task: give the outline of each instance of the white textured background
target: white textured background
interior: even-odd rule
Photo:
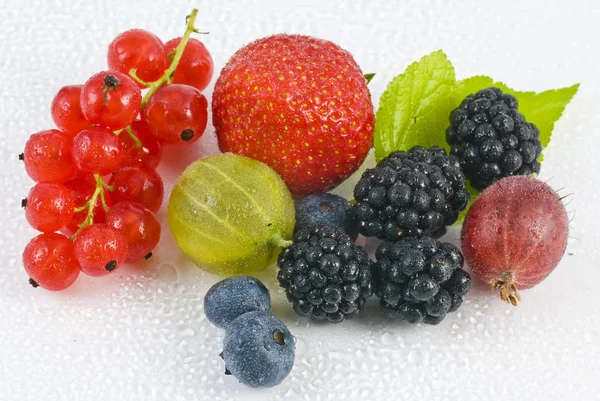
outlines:
[[[600,390],[600,278],[598,229],[600,110],[600,3],[593,1],[366,1],[163,1],[135,2],[121,1],[0,0],[0,191],[0,401],[100,400],[342,400],[359,399],[382,400],[599,400]],[[580,90],[557,125],[540,175],[558,189],[574,193],[569,209],[576,212],[569,249],[559,268],[539,287],[523,292],[523,303],[516,309],[492,297],[483,285],[475,286],[462,308],[437,326],[409,326],[380,318],[374,304],[358,319],[333,326],[311,323],[296,317],[280,293],[274,293],[275,313],[287,323],[298,339],[296,364],[289,378],[279,387],[263,391],[249,390],[225,375],[218,355],[223,333],[209,325],[203,315],[202,298],[207,288],[217,280],[188,264],[175,247],[165,226],[163,238],[151,261],[104,279],[81,277],[71,289],[57,294],[29,287],[20,259],[21,251],[34,233],[26,224],[20,203],[31,185],[17,157],[30,133],[53,127],[48,107],[56,91],[63,85],[83,82],[92,74],[104,68],[106,47],[115,35],[134,26],[151,30],[165,40],[183,34],[184,16],[194,7],[201,9],[197,25],[211,34],[202,38],[214,56],[217,72],[236,49],[250,40],[278,32],[306,33],[332,40],[352,52],[364,71],[378,73],[370,85],[375,105],[388,80],[424,54],[442,47],[453,61],[459,78],[485,73],[518,89],[540,90],[582,83]],[[169,190],[184,165],[215,149],[213,133],[210,128],[201,142],[182,159],[171,153],[160,168]],[[274,290],[273,271],[263,276]],[[452,231],[446,239],[456,241],[458,231]],[[166,222],[164,210],[158,216]]]

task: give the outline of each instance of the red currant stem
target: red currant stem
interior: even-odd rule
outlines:
[[[127,126],[125,129],[128,134],[132,139],[136,148],[140,149],[143,145],[141,141],[134,133],[130,126]]]
[[[187,28],[180,42],[175,50],[175,53],[172,61],[170,65],[159,79],[151,83],[146,83],[149,89],[142,99],[141,109],[142,107],[143,109],[150,98],[158,89],[164,85],[172,82],[172,77],[176,69],[183,54],[183,52],[192,33],[193,32],[199,32],[194,26],[194,24],[198,11],[197,9],[193,9],[191,13],[186,18]],[[132,71],[130,70],[129,74],[131,75]],[[135,71],[133,71],[134,75]]]
[[[129,75],[137,82],[146,87],[147,87],[151,85],[151,83],[145,81],[138,77],[136,73],[137,69],[133,68],[129,71]]]
[[[71,241],[74,241],[80,232],[84,229],[89,226],[93,223],[94,211],[94,207],[98,196],[101,196],[101,200],[103,201],[103,206],[106,206],[104,200],[103,194],[105,185],[100,174],[93,174],[96,181],[96,188],[90,199],[81,207],[75,208],[75,212],[81,212],[87,209],[87,214],[83,222],[80,224],[78,229],[70,238]]]

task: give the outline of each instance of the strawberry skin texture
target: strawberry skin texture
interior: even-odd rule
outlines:
[[[275,35],[252,42],[235,53],[222,71],[216,83],[212,100],[213,120],[220,150],[250,157],[267,164],[280,174],[293,194],[305,195],[327,191],[337,186],[359,168],[372,146],[374,126],[374,112],[370,94],[362,72],[350,53],[329,41],[298,35]]]

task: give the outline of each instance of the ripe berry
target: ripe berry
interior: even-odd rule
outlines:
[[[479,91],[466,97],[459,107],[451,113],[450,120],[451,124],[446,133],[447,142],[451,145],[451,153],[459,158],[465,175],[475,189],[482,190],[501,178],[514,175],[528,175],[532,173],[539,173],[540,165],[537,159],[541,156],[542,148],[539,138],[539,131],[535,125],[526,122],[524,117],[517,109],[518,103],[515,97],[509,94],[504,94],[499,88],[491,87]]]
[[[44,232],[54,232],[59,230],[68,224],[72,219],[74,212],[74,200],[68,188],[64,184],[42,182],[37,184],[31,189],[27,198],[26,207],[26,218],[30,225],[37,230]]]
[[[53,291],[59,291],[65,289],[75,282],[80,272],[79,266],[74,254],[74,247],[72,242],[68,238],[63,235],[55,233],[44,233],[32,239],[26,247],[23,253],[22,258],[24,266],[30,278],[30,284],[35,287],[40,286],[45,289]]]
[[[166,61],[165,49],[161,40],[155,35],[147,31],[140,29],[131,29],[120,34],[110,43],[107,56],[109,69],[120,72],[128,75],[131,69],[136,69],[136,75],[142,80],[149,83],[157,80],[161,77],[168,65]],[[144,86],[138,83],[140,87]]]
[[[279,285],[285,289],[288,300],[293,303],[293,310],[301,316],[310,316],[319,320],[325,319],[334,323],[355,317],[372,293],[372,262],[364,248],[355,246],[345,232],[340,228],[321,224],[302,229],[294,234],[294,245],[282,250],[277,263],[279,268],[278,279]]]
[[[173,78],[173,83],[189,85],[194,87],[201,91],[207,87],[212,77],[214,67],[212,58],[209,52],[202,42],[194,38],[190,38],[187,43],[176,69]],[[168,65],[172,61],[172,57],[182,38],[175,38],[165,43],[165,54],[168,58]]]
[[[72,157],[72,139],[69,135],[57,130],[53,130],[42,131],[31,135],[26,144],[23,156],[26,171],[30,178],[37,182],[48,182],[63,183],[75,177],[77,170]]]
[[[271,300],[269,292],[262,282],[255,278],[247,276],[239,275],[222,280],[211,287],[206,294],[204,298],[204,311],[207,318],[212,324],[220,328],[226,328],[233,320],[242,315],[249,312],[258,310],[269,312],[271,305]]]
[[[122,132],[119,136],[119,140],[122,150],[122,158],[120,167],[124,167],[138,165],[145,165],[154,169],[159,165],[162,155],[162,146],[160,142],[151,135],[147,122],[140,120],[136,120],[131,123],[130,127],[135,135],[143,145],[137,148],[133,138],[126,132]]]
[[[470,275],[462,269],[464,262],[463,256],[453,244],[441,243],[430,237],[413,238],[404,236],[396,242],[384,241],[375,252],[377,260],[374,271],[374,282],[375,292],[380,298],[381,307],[384,314],[412,323],[438,324],[443,320],[447,313],[456,311],[462,303],[462,297],[468,293],[471,283]]]
[[[122,156],[121,146],[119,140],[115,134],[107,128],[101,127],[93,127],[82,131],[76,135],[73,141],[73,158],[77,166],[82,172],[93,173],[97,173],[101,175],[105,175],[117,170],[121,162]]]
[[[129,125],[136,117],[139,113],[142,99],[140,90],[135,81],[125,74],[115,71],[103,71],[92,76],[84,85],[81,92],[81,107],[84,115],[92,124],[106,126],[113,130],[121,129]]]
[[[51,114],[54,122],[59,129],[69,134],[74,135],[86,128],[90,127],[90,123],[85,117],[81,109],[80,99],[81,95],[82,85],[74,85],[61,88],[55,96],[51,105]]]
[[[163,182],[159,174],[155,170],[145,166],[139,165],[140,166],[126,167],[122,168],[116,171],[109,180],[109,185],[113,187],[111,197],[114,203],[125,201],[136,201],[155,213],[159,210],[162,204],[164,195],[164,189]]]
[[[122,233],[118,230],[105,224],[94,224],[82,230],[78,235],[74,243],[74,252],[82,271],[86,274],[92,276],[101,276],[109,274],[119,267],[125,260],[127,256],[128,245],[127,240]]]
[[[91,198],[96,188],[96,182],[94,176],[87,174],[80,174],[78,177],[64,184],[70,191],[73,197],[75,207],[81,207]],[[88,209],[73,214],[71,221],[60,231],[64,234],[70,236],[76,232],[87,216]],[[100,196],[95,201],[93,212],[93,219],[90,224],[94,224],[104,222],[106,213],[102,204]],[[110,192],[104,190],[104,199],[108,207],[112,204],[110,196]]]
[[[105,222],[123,233],[128,243],[128,251],[127,262],[136,262],[144,258],[151,256],[151,252],[159,242],[161,229],[158,221],[153,213],[139,203],[128,201],[123,201],[112,206],[106,216]]]
[[[352,174],[362,163],[373,144],[374,114],[370,95],[363,73],[351,55],[332,42],[301,35],[275,35],[252,42],[237,52],[222,71],[216,83],[212,101],[213,119],[220,150],[239,154],[256,159],[270,166],[280,174],[292,192],[301,195],[324,192],[335,187]]]
[[[568,235],[568,217],[560,196],[546,183],[526,176],[504,178],[489,186],[477,199],[468,212],[462,230],[462,248],[471,272],[480,279],[491,284],[492,289],[500,291],[501,299],[516,305],[520,298],[518,290],[530,288],[542,282],[557,266],[566,250]],[[459,287],[463,284],[459,277],[454,285]]]
[[[302,229],[309,227],[318,223],[322,223],[343,229],[353,242],[356,240],[358,235],[358,228],[354,210],[346,199],[334,194],[323,193],[308,196],[296,202],[296,218],[295,231],[297,232]]]
[[[246,313],[233,320],[226,330],[224,341],[222,357],[226,366],[226,374],[231,374],[242,383],[251,387],[258,388],[272,387],[281,383],[287,376],[293,367],[295,356],[295,338],[281,321],[271,314],[261,310]]]
[[[459,212],[468,206],[470,195],[465,188],[465,178],[461,171],[458,159],[453,156],[447,156],[443,149],[436,146],[426,149],[420,146],[416,146],[407,151],[395,151],[378,163],[376,167],[365,171],[354,189],[356,215],[361,234],[394,241],[401,237],[428,235],[439,239],[446,231],[446,227],[457,221]]]
[[[200,138],[206,129],[208,102],[202,93],[197,89],[190,86],[178,84],[172,84],[159,89],[150,99],[143,111],[142,119],[148,123],[151,134],[163,144],[179,146],[192,144]]]

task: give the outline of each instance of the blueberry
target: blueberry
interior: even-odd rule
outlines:
[[[358,235],[358,227],[356,221],[355,211],[347,200],[337,195],[325,193],[308,196],[296,202],[296,221],[295,230],[298,231],[304,228],[320,223],[342,228],[350,237],[354,242]]]
[[[224,346],[222,356],[225,362],[226,369],[242,383],[255,388],[272,387],[281,383],[291,371],[295,357],[295,338],[281,321],[269,313],[262,311],[253,311],[240,316],[233,321],[227,328],[224,340]]]
[[[216,326],[221,328],[225,328],[236,318],[246,313],[259,310],[266,312],[270,309],[271,303],[269,292],[262,282],[254,278],[246,276],[235,276],[223,280],[215,284],[209,289],[204,298],[204,311],[209,321]]]

